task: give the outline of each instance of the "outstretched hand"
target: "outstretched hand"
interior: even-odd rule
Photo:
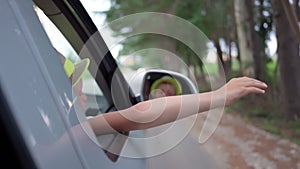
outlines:
[[[234,78],[232,79],[228,82],[221,88],[217,90],[216,89],[217,94],[226,90],[226,95],[225,106],[229,106],[239,99],[249,94],[264,94],[268,86],[265,83],[255,79],[247,77],[241,77],[239,78]]]

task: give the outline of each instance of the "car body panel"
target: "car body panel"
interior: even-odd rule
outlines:
[[[69,99],[71,98],[71,88],[67,86],[68,82],[61,72],[64,69],[51,69],[53,72],[48,71],[47,66],[53,65],[44,63],[59,63],[58,57],[52,57],[55,53],[41,26],[33,9],[33,5],[31,1],[24,2],[14,1],[1,1],[1,13],[0,19],[2,23],[6,23],[1,29],[1,33],[2,39],[7,39],[1,44],[2,58],[1,56],[0,76],[2,89],[9,105],[12,109],[13,115],[16,120],[23,137],[39,168],[62,168],[66,162],[64,161],[69,161],[68,166],[72,168],[83,168],[80,158],[71,140],[66,139],[66,145],[60,155],[65,158],[59,158],[55,163],[51,162],[51,157],[46,157],[46,153],[41,153],[43,148],[38,148],[38,145],[48,145],[56,141],[61,134],[66,132],[69,127],[62,118],[64,114],[62,105],[59,100],[60,95],[54,95],[63,91],[58,91],[54,84],[60,85],[62,90],[65,89],[66,92],[60,94],[66,94]],[[55,76],[55,82],[51,77]],[[66,135],[67,138],[71,136]]]

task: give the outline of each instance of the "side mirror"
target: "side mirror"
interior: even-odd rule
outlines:
[[[153,96],[153,92],[158,89],[160,84],[169,84],[173,86],[175,90],[173,95],[181,95],[198,93],[198,91],[195,84],[186,76],[180,73],[172,71],[160,69],[146,69],[138,71],[138,72],[130,82],[131,86],[132,86],[133,90],[140,101],[150,100]]]

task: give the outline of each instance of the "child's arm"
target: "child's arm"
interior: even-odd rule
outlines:
[[[125,131],[145,129],[161,125],[186,117],[199,113],[207,111],[211,108],[217,108],[223,106],[229,106],[242,97],[252,93],[264,94],[267,87],[266,83],[247,77],[240,78],[234,78],[221,88],[215,91],[197,94],[184,95],[180,96],[175,96],[160,98],[139,103],[127,109],[99,115],[94,118],[89,119],[90,124],[97,135],[114,132],[115,131]]]

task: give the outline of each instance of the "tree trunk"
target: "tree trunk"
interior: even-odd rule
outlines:
[[[249,43],[249,34],[247,33],[248,31],[249,26],[246,21],[247,17],[247,14],[245,4],[245,0],[234,0],[234,11],[235,20],[237,28],[237,37],[239,48],[239,54],[241,63],[241,67],[244,75],[252,75],[253,73],[253,69],[250,65],[253,63],[252,54]]]
[[[299,4],[299,0],[295,0],[294,2],[294,6],[296,13],[297,19],[300,20],[300,11]]]
[[[298,119],[300,116],[300,105],[298,100],[300,97],[300,77],[299,79],[300,71],[300,67],[299,44],[295,35],[290,25],[284,10],[283,6],[279,0],[273,0],[272,2],[275,13],[274,18],[275,22],[277,39],[278,43],[278,60],[282,91],[284,95],[285,107],[287,111],[286,116],[289,119]]]
[[[235,1],[233,0],[231,0],[231,4],[232,8],[231,6],[232,11],[230,12],[233,14],[231,14],[233,18],[233,24],[234,24],[231,30],[231,39],[233,42],[236,48],[236,52],[237,52],[236,58],[238,62],[239,66],[239,71],[238,71],[240,75],[242,72],[242,68],[240,56],[240,52],[239,45],[237,29],[237,21],[235,15]],[[232,64],[231,67],[232,69]],[[231,45],[230,47],[232,47]]]
[[[217,38],[216,34],[213,33],[212,36],[212,40],[213,38],[214,45],[217,51],[217,55],[219,59],[220,62],[217,62],[218,66],[219,75],[220,75],[224,74],[221,72],[226,70],[224,70],[224,63],[223,56],[222,58],[223,53],[221,49],[221,48],[218,37]],[[225,74],[226,76],[226,71]]]
[[[253,9],[254,9],[253,0],[247,0],[245,1],[247,8],[248,18],[247,20],[249,24],[250,42],[250,47],[252,51],[253,60],[254,64],[254,77],[260,80],[265,80],[265,76],[264,59],[262,53],[262,48],[261,48],[259,39],[258,35],[255,30],[254,14]]]

